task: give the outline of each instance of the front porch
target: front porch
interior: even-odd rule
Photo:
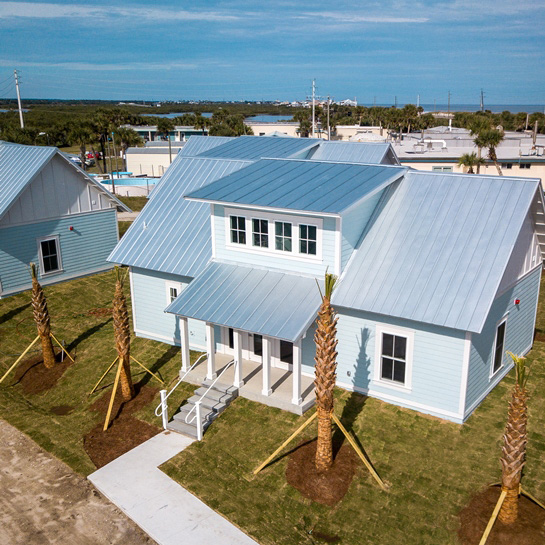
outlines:
[[[313,378],[301,375],[299,386],[293,379],[293,371],[272,367],[269,372],[269,382],[270,388],[266,388],[268,377],[264,376],[262,364],[245,359],[241,359],[241,372],[242,386],[238,386],[239,395],[245,398],[300,415],[314,405],[315,398]],[[216,384],[227,386],[232,386],[237,378],[237,370],[233,364],[222,374],[229,362],[233,361],[233,356],[226,354],[216,353],[214,355],[216,376],[220,377]],[[209,361],[203,360],[192,369],[185,378],[187,382],[200,385],[208,378]],[[298,399],[298,403],[293,402]]]

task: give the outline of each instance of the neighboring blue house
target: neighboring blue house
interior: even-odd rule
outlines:
[[[127,207],[79,168],[72,164],[57,148],[29,146],[0,142],[0,299],[31,287],[29,262],[37,263],[40,283],[46,285],[110,269],[112,265],[106,259],[119,240],[117,222],[117,210],[128,211]]]
[[[362,144],[303,139],[252,137],[225,139],[192,137],[168,170],[147,205],[108,259],[130,266],[135,334],[181,346],[183,369],[189,368],[189,348],[208,352],[200,377],[214,378],[228,360],[235,359],[232,381],[241,395],[300,414],[312,404],[312,383],[315,349],[313,339],[314,323],[320,299],[316,284],[327,270],[341,277],[332,301],[339,317],[337,385],[461,424],[513,366],[505,351],[524,354],[532,347],[545,238],[543,196],[538,179],[419,172],[399,165],[388,144]]]

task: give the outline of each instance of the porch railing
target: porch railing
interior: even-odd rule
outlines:
[[[165,430],[167,429],[168,419],[168,404],[167,402],[168,398],[184,380],[189,373],[202,361],[202,359],[207,357],[207,353],[203,353],[180,378],[176,383],[172,389],[167,393],[167,390],[161,390],[160,392],[161,400],[160,404],[156,407],[155,412],[156,417],[162,417],[162,423]]]
[[[221,372],[213,381],[208,387],[206,391],[200,396],[199,400],[195,402],[194,407],[190,410],[186,416],[185,421],[187,424],[191,424],[196,418],[197,420],[196,424],[197,430],[197,438],[200,442],[202,440],[203,432],[203,425],[201,415],[201,405],[202,401],[220,378],[235,361],[231,360],[222,370]],[[190,420],[189,418],[195,410],[195,414]]]

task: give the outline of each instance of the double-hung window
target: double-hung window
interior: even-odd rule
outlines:
[[[291,252],[292,250],[292,224],[287,222],[281,222],[277,221],[275,224],[275,249],[277,250]]]
[[[246,244],[246,220],[244,216],[235,216],[231,215],[230,220],[231,242],[237,244]]]
[[[184,285],[181,282],[167,281],[165,282],[166,292],[166,296],[167,304],[171,303],[179,296],[183,289]]]
[[[503,363],[503,358],[505,342],[506,320],[505,318],[497,327],[494,348],[493,357],[492,376],[502,367]]]
[[[315,225],[311,225],[299,224],[299,250],[301,254],[312,255],[317,255],[317,229]]]
[[[265,248],[269,248],[268,238],[269,240],[268,229],[268,220],[264,219],[252,219],[253,246],[258,247]]]
[[[55,235],[55,236],[39,239],[38,244],[41,269],[41,274],[51,274],[62,270],[60,255],[59,237]]]
[[[412,364],[414,337],[414,330],[386,325],[377,324],[375,342],[375,353],[374,380],[383,385],[394,388],[401,388],[405,390],[412,388]]]

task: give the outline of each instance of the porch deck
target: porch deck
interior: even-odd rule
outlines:
[[[244,384],[239,390],[239,395],[245,398],[300,415],[313,406],[315,401],[313,378],[305,376],[301,376],[301,392],[302,402],[298,404],[292,404],[292,371],[271,367],[271,386],[272,392],[269,396],[262,393],[263,385],[263,379],[262,364],[242,359],[242,377]],[[187,376],[185,380],[190,383],[201,385],[206,380],[207,368],[207,361],[203,359]],[[215,360],[217,376],[220,375],[229,362],[233,360],[232,356],[224,354],[216,353]],[[235,369],[232,365],[225,372],[218,381],[217,384],[232,386],[235,378]]]

